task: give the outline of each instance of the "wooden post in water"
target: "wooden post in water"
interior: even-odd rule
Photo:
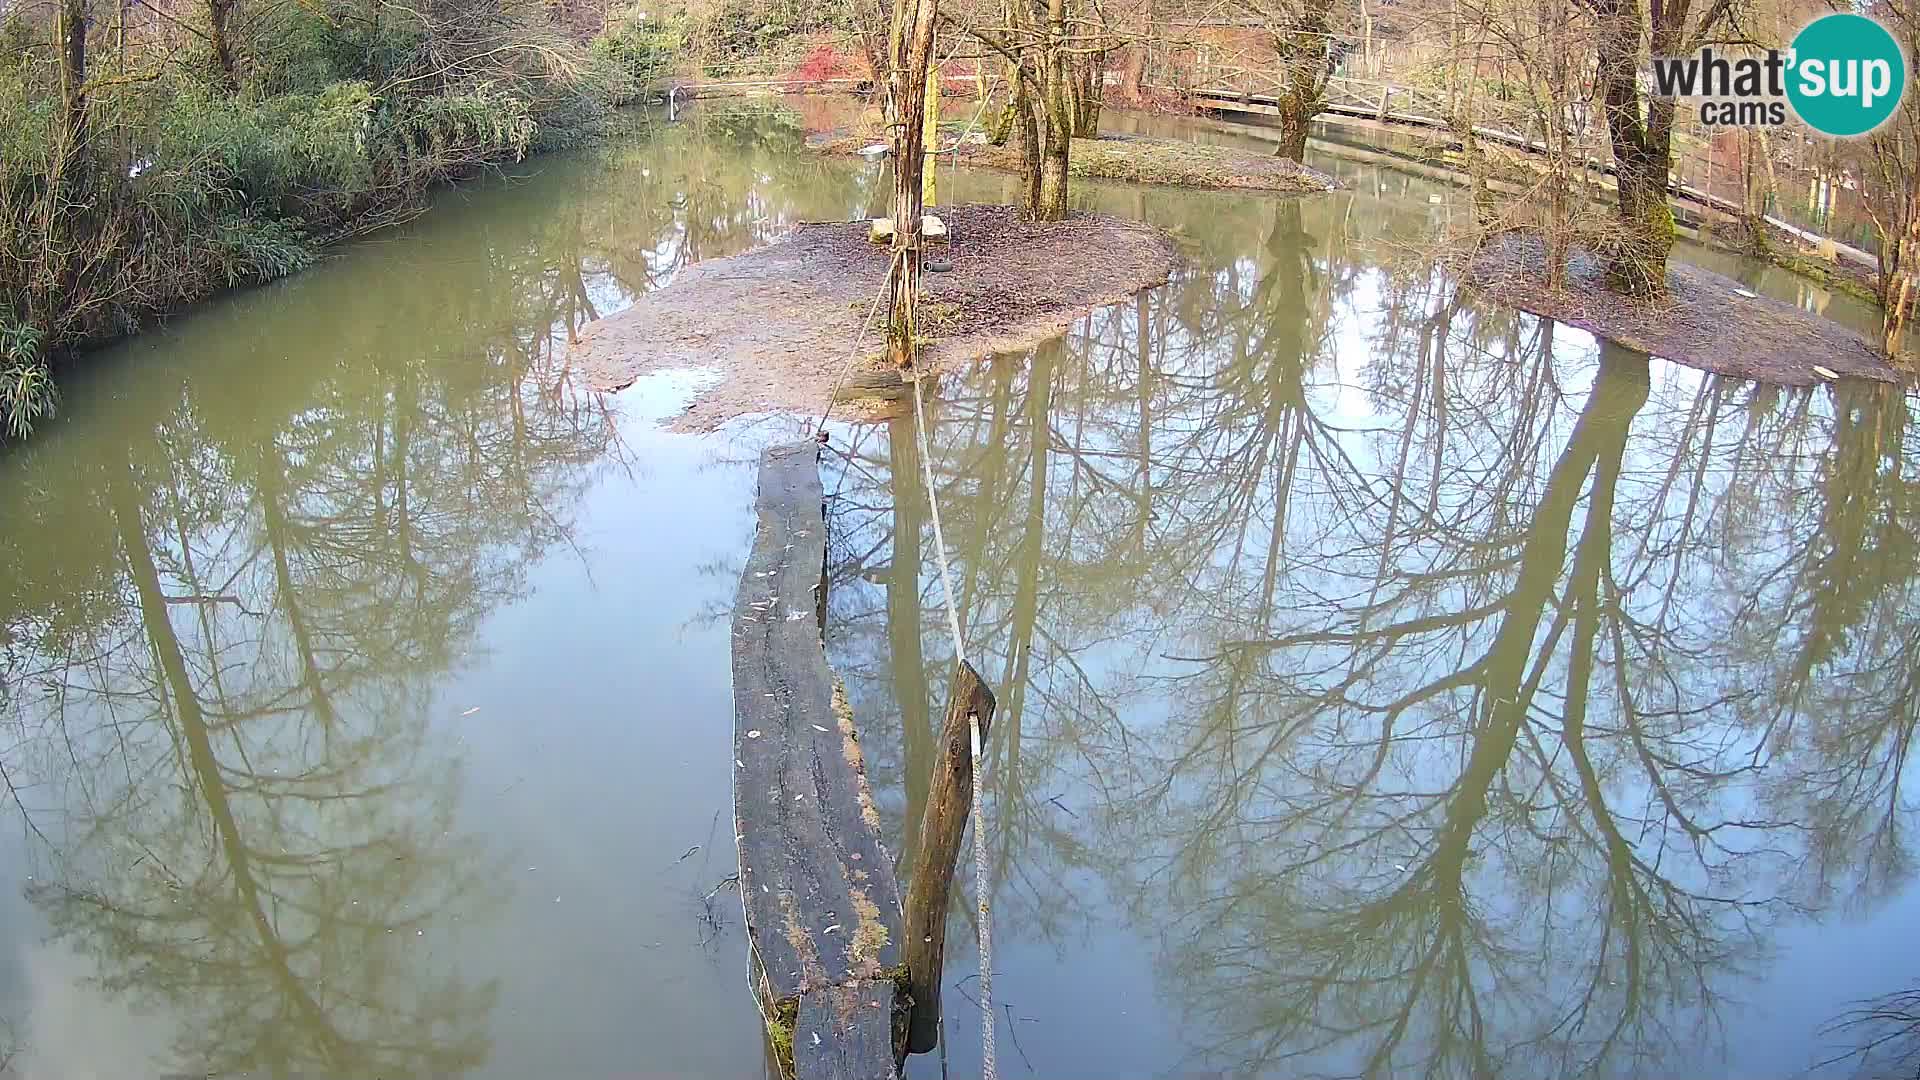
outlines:
[[[960,661],[955,673],[920,832],[917,858],[908,891],[904,915],[904,949],[909,989],[912,999],[907,1045],[910,1053],[926,1053],[938,1043],[945,932],[951,888],[973,794],[970,717],[977,717],[984,746],[996,704],[992,691],[969,662]]]

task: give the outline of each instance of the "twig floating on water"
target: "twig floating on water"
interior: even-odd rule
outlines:
[[[1003,1003],[1009,1022],[1009,1030],[1015,1046],[1021,1057],[1029,1073],[1034,1071],[1032,1065],[1019,1041],[1017,1033],[1017,1023],[1010,1003]]]

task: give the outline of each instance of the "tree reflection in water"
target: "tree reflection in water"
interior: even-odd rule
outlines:
[[[528,572],[548,550],[569,548],[584,492],[624,454],[608,403],[574,389],[565,372],[567,337],[602,307],[659,284],[689,262],[746,248],[790,219],[844,213],[847,178],[793,152],[795,133],[717,114],[643,144],[609,147],[605,160],[534,192],[510,188],[428,220],[420,237],[198,314],[177,335],[131,342],[119,394],[74,395],[99,414],[15,453],[0,504],[9,587],[0,625],[7,786],[34,833],[32,901],[59,940],[87,957],[107,992],[168,1018],[176,1039],[158,1069],[220,1075],[443,1076],[479,1069],[490,1056],[499,977],[463,969],[462,927],[485,926],[513,894],[503,852],[462,813],[464,747],[434,716],[436,688],[475,651],[484,620],[529,593]],[[608,183],[621,199],[588,197]]]
[[[1683,1070],[1716,1060],[1742,989],[1766,978],[1776,929],[1844,906],[1869,907],[1911,883],[1910,802],[1900,785],[1914,723],[1916,491],[1901,464],[1915,449],[1905,399],[1885,388],[1793,393],[1697,375],[1465,297],[1438,276],[1392,278],[1376,266],[1393,215],[1347,219],[1326,203],[1274,202],[1219,216],[1199,251],[1238,251],[1225,234],[1261,236],[1256,253],[1194,270],[1136,304],[1099,313],[1037,352],[963,373],[943,390],[934,439],[940,502],[957,559],[970,644],[1001,683],[991,780],[999,937],[1064,944],[1103,921],[1090,873],[1158,946],[1158,989],[1182,1016],[1187,1070],[1284,1075],[1622,1075]],[[896,831],[916,819],[929,699],[950,663],[921,533],[919,472],[888,467],[912,433],[902,422],[856,441],[835,502],[833,652],[851,687]]]
[[[1914,728],[1914,432],[1902,397],[1870,388],[1777,392],[1650,363],[1456,293],[1444,278],[1383,274],[1388,251],[1446,211],[1389,173],[1366,173],[1353,196],[1297,201],[1086,188],[1105,208],[1183,226],[1198,262],[1170,286],[1085,320],[1059,342],[956,376],[938,403],[933,462],[969,634],[1003,703],[990,761],[1000,940],[1064,950],[1120,919],[1153,950],[1153,987],[1179,1021],[1179,1060],[1139,1068],[1293,1075],[1673,1073],[1714,1055],[1785,926],[1887,903],[1911,889],[1911,799],[1901,784]],[[0,496],[0,696],[7,798],[28,812],[37,908],[115,995],[178,1019],[171,1067],[225,1073],[420,1075],[468,1071],[489,1057],[500,983],[463,969],[448,941],[504,900],[499,851],[456,815],[466,761],[430,715],[435,682],[472,650],[488,615],[528,594],[528,565],[571,544],[583,494],[623,452],[606,412],[566,388],[563,343],[580,324],[694,261],[740,250],[788,222],[860,212],[878,176],[796,153],[794,131],[717,117],[608,154],[567,184],[509,189],[471,221],[457,205],[353,273],[331,268],[196,316],[178,339],[141,340],[116,394],[74,394],[95,416],[11,454]],[[891,829],[917,818],[948,657],[910,426],[898,421],[857,431],[832,488],[831,626]],[[1037,1071],[1063,1077],[1103,1032],[1024,1030]],[[961,177],[956,190],[991,192],[1002,179]]]
[[[499,902],[497,856],[451,820],[461,775],[456,750],[428,723],[432,681],[470,647],[481,618],[522,592],[523,560],[566,538],[571,504],[614,434],[600,404],[551,386],[552,353],[504,333],[454,339],[485,357],[470,386],[449,385],[425,363],[391,364],[373,342],[351,343],[296,417],[275,423],[237,424],[218,395],[190,395],[66,478],[95,517],[85,529],[99,536],[100,630],[42,639],[20,676],[49,690],[15,700],[10,717],[34,783],[60,787],[59,814],[45,834],[51,868],[29,891],[58,936],[95,959],[105,988],[181,1017],[174,1062],[196,1072],[336,1075],[455,1074],[484,1060],[495,982],[465,978],[451,961],[409,963],[391,936],[442,933]],[[24,569],[64,581],[68,552]]]

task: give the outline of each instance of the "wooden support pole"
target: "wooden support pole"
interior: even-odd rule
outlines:
[[[923,157],[923,209],[937,206],[937,176],[938,170],[937,153],[939,145],[938,130],[941,105],[941,74],[937,64],[930,64],[927,72],[924,108],[925,112],[922,131]]]
[[[964,830],[972,806],[973,776],[969,717],[977,717],[984,746],[996,705],[993,693],[970,663],[962,661],[956,669],[922,824],[917,858],[908,891],[904,916],[905,960],[912,1003],[907,1043],[908,1052],[924,1053],[934,1049],[938,1041],[945,930],[951,889]]]

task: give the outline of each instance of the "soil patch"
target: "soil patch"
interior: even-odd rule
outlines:
[[[692,368],[719,372],[722,381],[695,400],[673,426],[685,430],[710,430],[732,417],[773,410],[817,415],[845,371],[848,381],[874,383],[886,367],[883,330],[869,329],[849,370],[850,353],[884,280],[891,254],[868,240],[866,221],[801,226],[784,240],[743,254],[704,262],[685,270],[670,286],[640,297],[630,309],[586,327],[572,353],[574,364],[596,390],[619,390],[649,371]],[[1084,314],[1165,282],[1180,260],[1169,238],[1157,229],[1105,215],[1078,214],[1058,223],[1023,222],[1011,206],[967,205],[939,209],[954,238],[946,251],[952,272],[925,274],[922,300],[923,364],[933,371],[1035,344],[1063,331]]]
[[[1132,135],[1115,135],[1073,140],[1069,170],[1070,176],[1206,189],[1260,190],[1287,193],[1322,193],[1339,188],[1333,177],[1292,160],[1238,149]],[[943,165],[957,154],[962,164],[1013,172],[1020,171],[1021,160],[1018,148],[965,140],[956,150],[939,155]],[[810,136],[808,146],[827,153],[853,154],[875,143],[873,138],[840,131]],[[962,132],[956,127],[942,137],[958,137]]]
[[[1839,375],[1898,383],[1906,377],[1880,357],[1867,337],[1835,322],[1773,299],[1753,294],[1732,278],[1675,261],[1668,264],[1668,295],[1648,301],[1624,297],[1607,288],[1604,265],[1592,252],[1576,248],[1569,259],[1566,289],[1548,290],[1544,244],[1536,234],[1508,233],[1491,240],[1466,266],[1466,281],[1495,300],[1584,330],[1627,347],[1714,373],[1791,386],[1809,386],[1825,380],[1813,369],[1819,365]]]

